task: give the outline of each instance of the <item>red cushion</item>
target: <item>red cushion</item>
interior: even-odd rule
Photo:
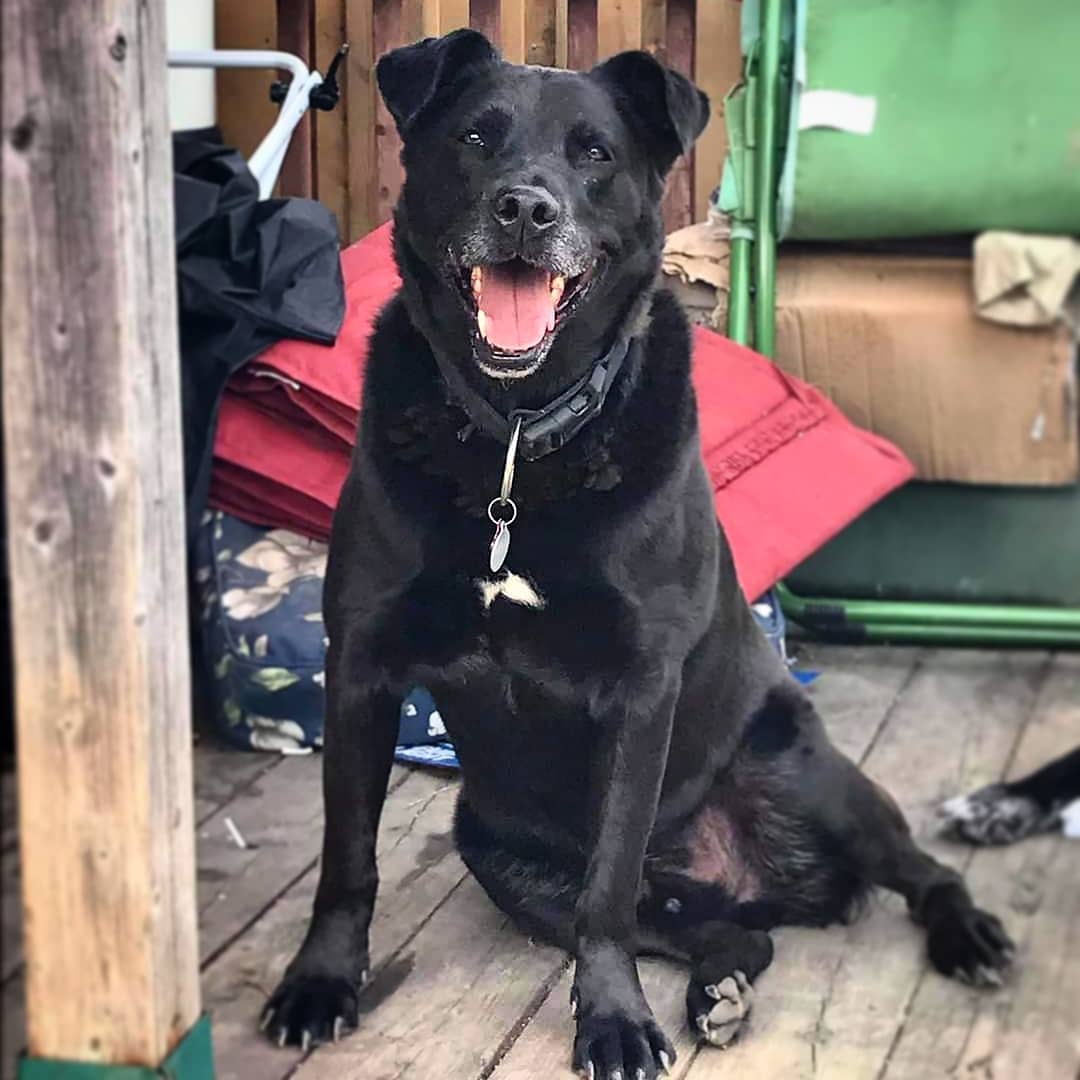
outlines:
[[[748,598],[756,598],[876,501],[908,480],[915,470],[891,443],[855,427],[815,389],[781,372],[763,356],[699,327],[694,334],[693,378],[697,396],[703,453],[714,487],[716,509],[731,544],[740,581]],[[342,252],[347,308],[344,324],[334,347],[284,340],[266,351],[232,382],[222,405],[211,499],[213,505],[259,523],[290,527],[309,536],[327,537],[333,508],[346,473],[359,403],[369,334],[375,317],[400,284],[391,249],[391,227],[388,223]]]

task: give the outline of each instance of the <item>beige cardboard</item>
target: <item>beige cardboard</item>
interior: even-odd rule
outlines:
[[[782,254],[778,270],[777,364],[825,392],[856,423],[895,442],[912,459],[922,479],[977,484],[1064,485],[1080,479],[1075,344],[1067,327],[1021,328],[991,324],[975,315],[970,259],[824,252]]]

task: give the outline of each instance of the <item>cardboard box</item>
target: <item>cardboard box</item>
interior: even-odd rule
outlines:
[[[814,252],[783,254],[778,265],[777,364],[824,391],[855,423],[893,441],[911,458],[921,479],[976,484],[1065,485],[1080,479],[1075,338],[1064,325],[1040,329],[1008,327],[988,322],[974,314],[971,261],[963,258]]]
[[[994,485],[1049,486],[1071,484],[1080,479],[1080,459],[1075,338],[1064,325],[1036,329],[1002,326],[975,315],[972,261],[968,258],[785,248],[780,253],[777,286],[777,364],[821,390],[858,425],[891,440],[913,460],[920,479]],[[663,258],[668,287],[687,305],[692,320],[726,330],[728,255],[726,230],[711,224],[692,226],[670,235]]]

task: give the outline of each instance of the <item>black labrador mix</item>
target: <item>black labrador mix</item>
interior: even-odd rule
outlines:
[[[263,1015],[273,1039],[310,1045],[356,1025],[359,993],[369,965],[368,930],[377,888],[375,843],[404,693],[419,682],[432,690],[463,766],[455,835],[463,859],[493,900],[525,930],[573,952],[574,1068],[606,1078],[653,1078],[675,1055],[642,994],[634,956],[651,951],[682,958],[691,966],[687,1018],[699,1037],[722,1046],[735,1036],[749,1006],[750,985],[773,957],[769,928],[786,923],[823,925],[846,917],[873,884],[899,891],[927,931],[930,959],[940,971],[979,983],[998,983],[1013,949],[999,921],[976,907],[959,877],[918,849],[895,803],[832,747],[813,707],[761,634],[739,588],[700,452],[686,319],[671,296],[657,287],[663,235],[660,204],[666,173],[707,124],[708,99],[643,51],[620,54],[584,74],[503,63],[483,35],[464,30],[391,52],[378,65],[378,84],[402,136],[406,181],[395,215],[395,248],[404,285],[379,318],[372,340],[358,445],[335,519],[324,595],[329,646],[324,778],[326,819],[321,876],[309,933]]]

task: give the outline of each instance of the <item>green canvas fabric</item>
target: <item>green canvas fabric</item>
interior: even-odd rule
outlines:
[[[877,504],[786,578],[791,590],[803,596],[885,600],[916,600],[1027,604],[1080,607],[1080,567],[1076,539],[1080,534],[1080,487],[1048,489],[973,487],[943,484],[911,483]]]
[[[791,108],[780,188],[779,225],[782,238],[821,240],[864,239],[976,232],[991,229],[1080,234],[1080,4],[1061,0],[947,0],[792,0],[786,10],[785,35],[794,34],[794,45],[787,48],[787,68],[792,71]],[[870,135],[826,128],[798,129],[801,102],[806,92],[837,91],[874,101],[875,119]],[[756,0],[744,7],[744,45],[752,53],[760,13]]]

